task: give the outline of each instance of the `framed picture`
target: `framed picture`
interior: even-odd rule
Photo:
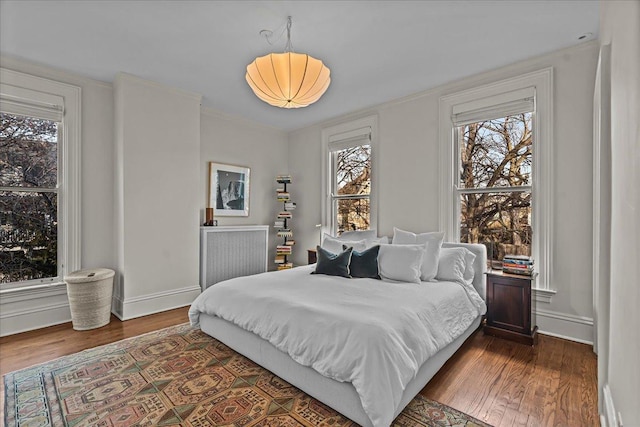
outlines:
[[[250,168],[246,167],[209,162],[209,206],[214,208],[214,216],[249,216],[250,172]]]

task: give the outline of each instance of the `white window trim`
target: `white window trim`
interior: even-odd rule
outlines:
[[[457,239],[458,218],[455,214],[456,209],[455,172],[456,159],[454,147],[455,130],[452,118],[454,107],[466,103],[470,103],[512,92],[534,87],[536,95],[536,108],[534,120],[534,134],[536,139],[534,144],[532,178],[533,207],[532,226],[535,230],[532,245],[532,254],[536,263],[537,278],[534,283],[535,298],[540,301],[549,302],[552,295],[556,293],[552,288],[553,257],[552,253],[553,247],[551,237],[553,233],[553,194],[551,186],[553,182],[553,68],[546,68],[541,70],[471,89],[440,97],[439,102],[439,128],[440,148],[439,153],[441,169],[440,182],[440,204],[439,221],[441,230],[445,230],[445,239],[450,242]]]
[[[19,100],[19,94],[37,92],[41,94],[43,99],[52,98],[51,95],[63,98],[64,115],[62,123],[62,132],[61,157],[59,177],[59,207],[62,220],[62,233],[58,236],[59,252],[58,262],[62,264],[59,280],[44,284],[40,283],[24,282],[21,286],[5,285],[0,291],[1,296],[18,293],[31,294],[45,288],[52,288],[52,292],[64,284],[62,278],[69,273],[79,269],[81,264],[81,88],[71,85],[6,69],[0,67],[0,81],[4,90],[11,93],[1,94]]]
[[[330,155],[329,144],[348,140],[354,137],[362,134],[359,130],[369,127],[370,131],[371,159],[372,168],[371,175],[370,210],[370,229],[377,229],[378,221],[377,215],[378,207],[378,197],[377,197],[379,177],[378,158],[378,135],[377,124],[378,120],[377,116],[373,115],[359,119],[340,124],[322,129],[321,133],[322,147],[322,160],[321,164],[322,172],[322,200],[321,204],[322,212],[322,233],[332,234],[335,227],[332,209],[331,184],[332,175],[329,170],[331,164],[330,159]]]

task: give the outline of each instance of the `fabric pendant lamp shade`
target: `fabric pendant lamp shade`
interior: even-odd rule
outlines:
[[[246,80],[256,96],[268,104],[282,108],[296,108],[305,107],[317,101],[326,91],[330,83],[330,69],[324,65],[322,61],[305,54],[290,52],[283,53],[273,53],[257,58],[247,66]]]

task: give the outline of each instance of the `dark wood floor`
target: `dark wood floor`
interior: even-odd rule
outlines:
[[[537,347],[531,347],[488,336],[479,331],[472,336],[420,393],[424,396],[456,408],[495,426],[598,426],[597,401],[596,358],[589,346],[541,335]],[[86,349],[188,321],[186,307],[166,312],[122,322],[114,318],[110,324],[102,328],[89,331],[74,331],[70,323],[0,338],[0,375]],[[4,419],[4,386],[0,392],[0,419]]]

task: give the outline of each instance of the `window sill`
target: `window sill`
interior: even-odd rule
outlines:
[[[532,289],[533,295],[533,299],[538,302],[551,303],[551,301],[552,297],[556,295],[557,291],[549,289],[538,288],[534,288]]]

